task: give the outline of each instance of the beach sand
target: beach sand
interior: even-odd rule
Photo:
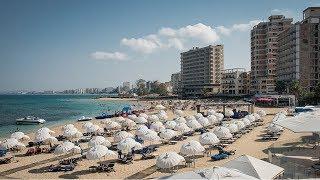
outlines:
[[[0,165],[0,178],[20,178],[29,179],[34,178],[38,179],[59,178],[80,178],[84,179],[117,178],[123,179],[126,178],[134,178],[138,179],[145,178],[154,178],[162,176],[171,175],[168,173],[164,173],[157,171],[155,167],[156,159],[146,160],[140,160],[140,155],[136,155],[132,164],[122,164],[116,163],[115,168],[115,172],[107,173],[92,173],[89,171],[89,167],[96,164],[100,161],[98,159],[93,161],[85,159],[79,162],[73,172],[45,172],[44,170],[51,164],[57,164],[58,160],[53,158],[58,157],[53,154],[41,154],[33,156],[24,156],[20,154],[16,154],[16,160],[19,161],[4,165]],[[196,169],[200,168],[218,166],[241,155],[246,154],[261,159],[265,159],[268,157],[267,148],[276,141],[272,141],[260,142],[256,140],[263,134],[268,124],[272,119],[274,115],[267,115],[264,119],[264,125],[254,128],[251,132],[244,135],[234,143],[230,145],[225,149],[230,150],[236,150],[236,154],[224,160],[214,162],[210,161],[210,157],[203,157],[196,160]],[[159,154],[170,151],[174,151],[179,152],[181,145],[190,140],[198,140],[200,135],[195,135],[183,141],[179,141],[176,145],[164,145],[159,147],[155,154]],[[299,134],[286,130],[283,133],[277,141],[293,139],[307,134]],[[274,114],[284,109],[270,108],[262,108],[269,114]],[[56,135],[61,134],[61,125],[50,129],[55,131]],[[81,125],[82,127],[83,122],[74,122],[75,126],[82,131]],[[183,172],[195,169],[192,167],[190,168],[183,168],[178,170],[178,172]],[[195,111],[185,111],[187,115],[192,115],[196,113]],[[173,114],[172,111],[167,111],[169,118],[173,118]],[[93,123],[100,125],[100,120],[92,120]],[[86,143],[80,145],[83,149],[88,147]],[[35,135],[32,133],[27,135],[29,135],[32,140]],[[111,137],[106,138],[111,142],[113,142],[113,138]],[[212,151],[212,155],[218,152],[216,151]],[[112,160],[107,158],[102,161]],[[81,155],[76,155],[72,157],[78,157]],[[26,149],[22,152],[25,153]],[[255,108],[257,111],[259,108]]]

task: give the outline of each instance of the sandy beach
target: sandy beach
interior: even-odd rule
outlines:
[[[75,169],[71,172],[44,172],[50,164],[57,164],[62,157],[60,158],[53,154],[41,154],[33,156],[26,156],[22,155],[27,151],[25,150],[22,152],[16,154],[16,161],[5,165],[0,165],[1,169],[0,176],[2,178],[22,178],[29,179],[34,178],[38,179],[59,178],[79,178],[84,179],[93,178],[97,179],[104,178],[118,178],[122,179],[127,178],[133,178],[137,179],[144,178],[154,178],[171,174],[158,172],[155,166],[156,159],[144,160],[140,160],[141,156],[136,154],[132,164],[124,164],[116,163],[115,168],[115,172],[107,173],[93,173],[89,171],[89,167],[93,165],[97,165],[98,160],[93,161],[85,159],[79,162]],[[271,141],[261,142],[257,140],[264,132],[268,124],[272,119],[274,115],[267,115],[264,119],[264,125],[256,127],[249,133],[244,135],[234,143],[230,145],[225,149],[230,150],[236,150],[236,154],[227,159],[214,162],[210,160],[210,157],[203,157],[196,160],[196,168],[201,168],[221,165],[226,162],[239,156],[245,154],[261,159],[266,159],[268,156],[266,149],[276,141]],[[179,152],[181,145],[190,140],[198,140],[200,135],[198,134],[181,141],[174,145],[164,145],[159,147],[155,154],[158,155],[165,152],[172,151]],[[284,132],[277,141],[293,139],[306,134],[296,134],[285,129]],[[269,114],[274,114],[284,109],[270,108],[262,108]],[[61,128],[63,126],[57,126],[50,129],[55,131],[57,135],[62,133]],[[81,131],[83,122],[75,122],[74,125]],[[178,172],[192,171],[193,167],[190,168],[183,168],[178,170]],[[188,115],[194,115],[196,111],[189,110],[184,112]],[[174,118],[173,112],[168,110],[167,112],[170,119]],[[83,143],[79,145],[84,149],[88,148],[87,143]],[[93,123],[100,125],[100,120],[92,120]],[[112,137],[106,137],[110,142],[114,142]],[[34,138],[34,134],[30,133],[29,135],[32,140]],[[109,161],[113,159],[103,159],[103,161]],[[216,151],[212,151],[212,155],[218,152]],[[78,157],[81,155],[75,155],[71,157]],[[259,108],[255,108],[257,111]]]
[[[105,98],[99,98],[96,100],[107,101],[136,101],[139,99],[133,98],[117,98],[119,97],[115,98],[103,97]]]

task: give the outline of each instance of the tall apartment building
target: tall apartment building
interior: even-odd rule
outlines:
[[[278,45],[277,38],[280,33],[289,28],[292,24],[293,18],[286,18],[282,15],[273,15],[269,17],[269,22],[262,22],[252,28],[251,33],[251,89],[253,94],[257,93],[264,94],[271,94],[275,93],[276,71],[276,64],[278,53]]]
[[[243,68],[235,68],[233,69],[227,69],[223,71],[222,72],[222,79],[221,84],[222,90],[222,94],[227,95],[236,95],[234,96],[242,95],[246,95],[250,93],[250,73],[248,72]]]
[[[172,89],[173,94],[180,94],[181,88],[181,73],[179,72],[177,73],[175,73],[171,75],[171,79]]]
[[[223,45],[218,45],[214,46],[210,45],[202,48],[197,47],[185,52],[181,53],[181,81],[182,95],[187,96],[197,96],[209,93],[212,94],[220,92],[221,76],[221,72],[224,68],[224,60]]]
[[[299,81],[302,88],[303,88],[307,91],[313,91],[315,87],[319,81],[320,77],[320,53],[319,55],[320,47],[319,39],[320,33],[320,7],[309,7],[303,11],[303,20],[300,22],[298,22],[280,34],[278,39],[279,49],[279,54],[277,66],[277,77],[279,81],[283,81],[289,83],[295,80]]]

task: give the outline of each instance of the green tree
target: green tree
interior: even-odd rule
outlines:
[[[284,81],[277,81],[275,87],[276,85],[275,90],[275,91],[279,93],[279,94],[283,94],[281,93],[285,92],[286,88],[286,85]]]
[[[316,101],[319,102],[320,102],[320,82],[318,82],[316,88],[315,86],[314,96]]]
[[[297,98],[298,97],[302,94],[302,89],[299,82],[297,81],[292,81],[289,88],[290,93],[294,94]]]

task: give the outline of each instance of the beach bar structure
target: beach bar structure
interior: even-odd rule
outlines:
[[[223,114],[225,114],[226,107],[246,106],[248,108],[248,112],[251,114],[254,113],[254,104],[246,102],[242,103],[232,102],[233,103],[229,102],[231,103],[207,103],[203,105],[208,107],[213,106],[222,106],[223,110]],[[197,112],[200,112],[200,105],[198,105],[197,108]]]

